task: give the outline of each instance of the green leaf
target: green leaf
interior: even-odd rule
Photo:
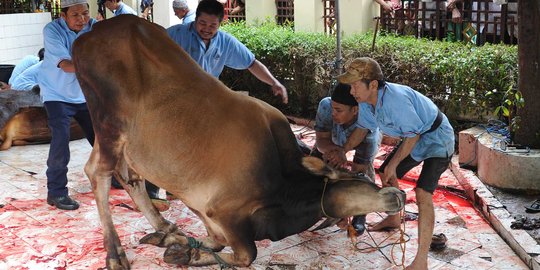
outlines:
[[[508,117],[509,117],[510,114],[508,108],[504,107],[502,107],[503,112],[503,116]]]

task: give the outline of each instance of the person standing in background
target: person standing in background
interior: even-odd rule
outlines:
[[[79,208],[79,204],[69,196],[67,186],[68,180],[67,176],[70,153],[69,145],[70,137],[70,122],[73,117],[82,128],[89,143],[93,146],[94,140],[94,134],[90,116],[83,93],[75,74],[75,67],[73,63],[71,54],[73,42],[81,35],[91,30],[96,20],[90,18],[87,0],[62,0],[60,18],[56,19],[45,26],[43,32],[45,52],[38,79],[41,90],[40,94],[46,110],[48,123],[51,133],[51,140],[46,171],[48,192],[47,197],[47,203],[59,209],[68,210],[74,210]]]

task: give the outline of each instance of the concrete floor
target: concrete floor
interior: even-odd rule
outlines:
[[[93,195],[83,169],[91,148],[85,140],[71,141],[71,160],[68,173],[70,194],[82,204],[75,212],[58,210],[46,204],[46,160],[49,145],[14,147],[0,154],[0,269],[103,269],[105,256],[100,225]],[[443,251],[430,252],[429,269],[525,269],[529,268],[483,217],[463,196],[468,190],[462,187],[452,171],[444,172],[440,184],[441,188],[434,193],[436,220],[435,233],[444,233],[448,238],[447,246]],[[379,242],[389,236],[391,241],[399,240],[399,232],[380,232],[363,235],[357,238],[355,246],[345,232],[334,226],[317,232],[304,232],[276,242],[267,240],[257,242],[258,257],[248,269],[402,269],[393,262],[392,258],[400,265],[403,252],[398,246],[390,246],[377,250],[365,249],[368,243]],[[164,249],[137,243],[141,237],[153,231],[151,227],[140,213],[130,209],[133,205],[124,190],[112,190],[110,202],[116,227],[133,269],[173,269],[177,267],[162,262]],[[172,201],[170,210],[163,212],[164,217],[176,223],[181,230],[192,236],[199,237],[206,235],[202,223],[179,201]],[[416,168],[400,181],[402,189],[408,193],[406,210],[412,217],[417,210],[413,190],[415,177],[420,171]],[[416,251],[417,223],[413,220],[405,223],[405,232],[413,239],[405,244],[405,263],[410,263]],[[292,126],[307,144],[313,144],[313,131],[306,127]],[[376,222],[382,218],[377,213],[368,214],[368,222]],[[379,155],[384,155],[391,147],[383,146]],[[382,162],[380,157],[376,162],[376,168]],[[201,269],[218,269],[218,267],[205,267]]]

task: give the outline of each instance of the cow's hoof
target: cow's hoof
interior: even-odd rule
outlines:
[[[165,247],[164,243],[163,245],[163,240],[165,239],[166,235],[164,232],[155,232],[153,233],[147,234],[147,235],[140,239],[139,243],[144,244],[149,244],[160,247]]]
[[[178,244],[173,244],[167,248],[164,254],[164,260],[166,263],[180,265],[188,265],[191,258],[190,253],[191,255],[191,248],[187,246],[183,246]]]
[[[120,264],[119,260],[108,260],[107,265],[107,269],[110,270],[128,270],[130,269],[129,265],[125,266],[124,266],[121,264]]]

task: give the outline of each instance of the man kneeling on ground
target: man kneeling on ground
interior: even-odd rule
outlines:
[[[350,94],[351,85],[343,84],[338,84],[335,88],[331,96],[325,98],[320,101],[316,117],[315,129],[316,133],[316,142],[311,155],[322,158],[331,166],[338,168],[344,168],[347,164],[346,153],[352,150],[356,150],[351,168],[351,171],[355,173],[365,173],[373,182],[375,178],[373,162],[381,142],[381,134],[377,129],[373,132],[363,128],[358,125],[358,103],[354,97]],[[354,228],[359,235],[364,234],[366,215],[354,216],[352,223]]]

